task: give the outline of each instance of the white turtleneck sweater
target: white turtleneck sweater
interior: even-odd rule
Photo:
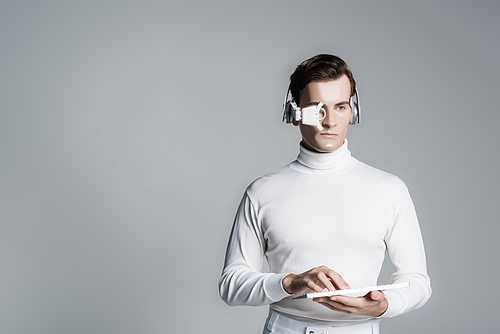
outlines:
[[[247,188],[236,215],[227,250],[224,269],[219,282],[220,295],[229,305],[262,305],[271,304],[272,309],[295,319],[318,325],[341,326],[369,320],[367,316],[351,315],[333,311],[308,299],[295,300],[283,289],[281,281],[289,273],[301,273],[318,266],[325,265],[339,273],[352,288],[376,285],[386,250],[396,270],[392,277],[392,283],[409,282],[411,287],[384,292],[389,305],[383,317],[392,317],[422,306],[430,298],[431,291],[426,265],[423,243],[414,207],[406,186],[399,178],[371,167],[351,157],[346,140],[343,146],[331,153],[316,153],[301,147],[297,160],[256,180]],[[262,272],[264,257],[268,261],[270,272]]]

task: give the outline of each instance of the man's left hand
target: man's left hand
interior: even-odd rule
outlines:
[[[314,298],[313,301],[317,302],[326,307],[332,310],[349,314],[364,315],[372,317],[377,317],[383,314],[388,309],[388,302],[385,298],[384,293],[380,291],[371,291],[371,292],[361,297],[356,297],[338,296]]]

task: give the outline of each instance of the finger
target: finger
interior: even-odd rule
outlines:
[[[319,301],[318,299],[318,303],[332,310],[344,313],[350,314],[354,314],[359,313],[360,310],[358,308],[354,307],[347,306],[341,303],[335,302],[337,301],[327,300],[323,300]]]
[[[335,288],[331,281],[326,275],[324,272],[319,272],[318,274],[318,278],[329,291],[331,291],[335,290]]]
[[[328,298],[330,299],[328,300],[337,303],[334,305],[342,305],[346,307],[354,307],[356,308],[363,307],[365,302],[364,298],[351,297],[345,296],[332,296]]]
[[[367,297],[374,301],[379,301],[385,298],[384,293],[380,291],[374,290],[367,294],[366,297]]]
[[[332,281],[333,285],[338,289],[350,289],[350,286],[345,281],[340,274],[332,270],[329,270],[326,274]]]
[[[323,292],[323,288],[318,285],[313,281],[309,279],[306,284],[307,286],[307,287],[316,292]]]

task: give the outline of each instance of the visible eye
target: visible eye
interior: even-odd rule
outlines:
[[[337,110],[342,111],[346,110],[346,106],[344,105],[339,105],[337,108]]]

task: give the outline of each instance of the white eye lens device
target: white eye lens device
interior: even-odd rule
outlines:
[[[303,124],[307,125],[316,126],[320,131],[324,129],[323,128],[320,123],[321,120],[325,118],[326,114],[325,110],[322,108],[323,104],[321,101],[316,105],[310,106],[303,108],[299,108],[294,101],[290,101],[287,107],[291,110],[288,111],[289,116],[291,114],[294,120],[298,121],[302,121]]]

